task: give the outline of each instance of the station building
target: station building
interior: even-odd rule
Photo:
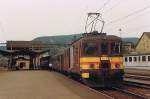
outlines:
[[[39,41],[7,41],[6,45],[7,49],[7,51],[11,52],[10,53],[9,68],[14,69],[37,69],[40,67],[38,67],[40,63],[40,59],[39,55],[42,50],[42,43]]]
[[[40,59],[44,56],[48,54],[49,50],[45,50],[46,48],[50,48],[52,46],[50,45],[44,45],[42,42],[38,41],[7,41],[6,46],[6,50],[0,50],[1,55],[7,57],[8,59],[8,69],[12,70],[15,69],[13,70],[20,69],[18,70],[23,69],[38,69],[42,68],[40,66]]]

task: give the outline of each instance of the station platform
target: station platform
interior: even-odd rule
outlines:
[[[108,97],[101,95],[98,93],[92,91],[87,88],[82,86],[78,83],[75,82],[77,81],[70,80],[65,76],[56,72],[44,71],[39,70],[37,71],[12,71],[0,72],[0,99],[108,99]]]

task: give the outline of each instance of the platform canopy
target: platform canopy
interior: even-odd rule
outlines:
[[[9,51],[5,51],[0,49],[0,54],[4,56],[8,56],[12,53]]]
[[[23,55],[36,56],[39,52],[34,51],[27,49],[21,49],[23,50],[18,50],[11,53],[13,55]]]
[[[41,51],[35,51],[28,49],[21,49],[23,50],[12,51],[8,51],[0,50],[0,54],[4,56],[8,56],[13,55],[13,56],[20,55],[25,55],[34,56],[44,53],[49,52],[49,50]]]

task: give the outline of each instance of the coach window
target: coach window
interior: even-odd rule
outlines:
[[[142,61],[146,61],[146,56],[142,56]]]
[[[126,56],[125,58],[125,62],[128,62],[128,58]]]
[[[129,62],[132,62],[132,57],[129,57]]]
[[[141,57],[139,55],[138,59],[139,63],[141,61]]]
[[[148,56],[148,61],[150,61],[150,56]]]
[[[101,43],[101,54],[108,54],[108,43]]]
[[[98,47],[96,43],[92,42],[87,42],[89,43],[84,43],[84,48],[83,53],[86,55],[96,55],[98,52]]]
[[[137,57],[134,57],[134,62],[137,62]]]

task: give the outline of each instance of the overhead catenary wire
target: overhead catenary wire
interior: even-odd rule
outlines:
[[[123,32],[125,33],[131,33],[132,32],[133,33],[133,32],[140,33],[140,32],[143,32],[143,31],[140,31],[140,30],[144,30],[144,32],[146,32],[146,29],[147,31],[150,31],[150,24],[145,24],[145,25],[142,25],[137,27],[132,27],[131,29],[130,27],[126,27],[126,29],[123,29],[124,30]],[[114,29],[110,31],[111,33],[112,31],[117,31],[117,32],[115,32],[117,36],[119,34],[117,33],[119,31],[119,29]],[[119,28],[121,29],[125,27]],[[139,31],[137,32],[137,31]],[[148,29],[148,30],[147,29]],[[122,34],[121,34],[122,35]],[[125,35],[126,35],[126,34]]]
[[[127,18],[137,14],[144,11],[145,10],[150,8],[150,4],[149,6],[143,8],[135,11],[127,15],[112,21],[108,22],[107,25],[121,21]]]
[[[107,10],[103,13],[105,14],[109,12],[118,6],[122,1],[123,0],[119,0],[119,1]]]
[[[147,25],[143,25],[136,27],[132,28],[128,28],[127,32],[128,31],[135,31],[136,29],[136,31],[139,30],[143,29],[144,28],[149,28],[150,26],[150,24],[145,24]]]
[[[98,12],[102,10],[107,4],[110,4],[108,3],[112,0],[108,0],[95,12]]]
[[[136,16],[135,16],[127,20],[121,20],[125,22],[122,23],[122,21],[120,24],[116,24],[114,28],[114,25],[109,28],[106,28],[106,31],[110,31],[117,28],[118,26],[122,26],[128,24],[126,23],[130,23],[138,20],[134,20],[136,19],[135,18],[137,19],[137,15],[138,17],[138,18],[142,16],[143,18],[143,15],[149,13],[150,10],[149,10],[139,15],[138,13]],[[134,19],[133,19],[133,18],[134,18]]]

